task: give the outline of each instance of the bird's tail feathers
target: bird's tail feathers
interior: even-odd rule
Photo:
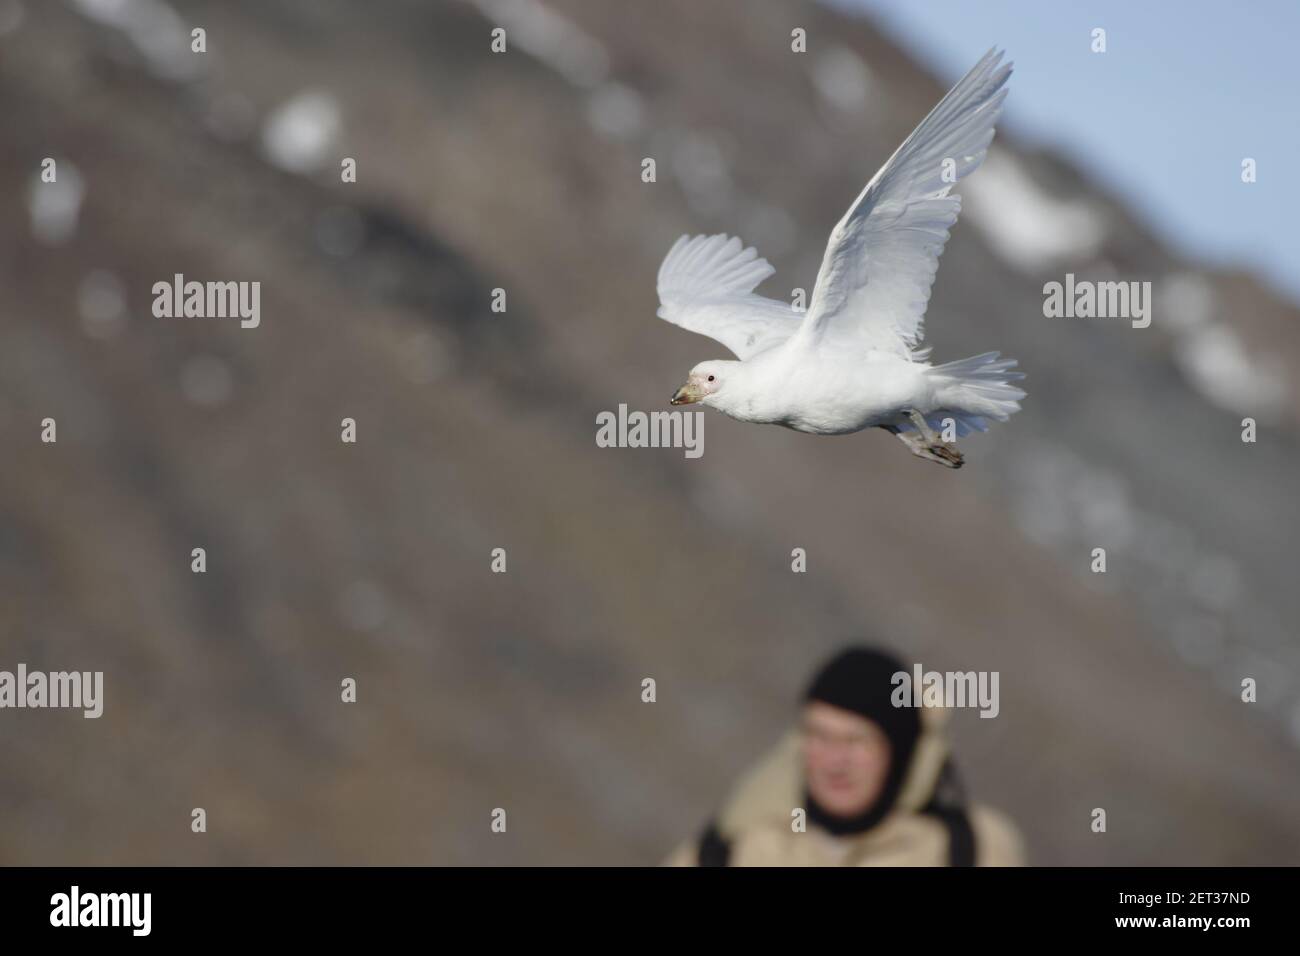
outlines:
[[[987,426],[983,419],[1005,421],[1020,408],[1019,401],[1027,396],[1025,391],[1010,383],[1024,378],[1024,373],[1016,370],[1017,360],[1001,358],[999,352],[988,352],[930,368],[926,374],[936,379],[936,393],[939,403],[950,410],[949,415],[957,420],[959,429],[965,424],[967,430],[985,430]]]

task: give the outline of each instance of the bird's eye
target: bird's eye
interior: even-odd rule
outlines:
[[[707,379],[707,381],[712,382],[716,379],[714,375],[709,375]]]

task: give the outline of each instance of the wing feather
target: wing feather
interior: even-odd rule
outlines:
[[[745,247],[738,238],[719,234],[711,236],[680,237],[671,248],[660,267],[658,278],[659,317],[681,327],[715,339],[743,360],[768,349],[790,338],[800,326],[801,319],[788,304],[754,294],[752,290],[775,271],[752,247]]]
[[[839,346],[889,351],[911,356],[923,338],[923,320],[942,251],[960,211],[960,197],[948,195],[954,183],[974,171],[984,160],[1007,90],[1003,87],[1012,71],[1011,64],[1001,65],[1002,53],[991,49],[925,118],[872,179],[831,233],[807,314],[799,333],[814,341],[830,338]]]

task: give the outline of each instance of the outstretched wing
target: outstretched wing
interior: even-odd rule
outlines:
[[[1012,70],[1011,64],[999,65],[1003,54],[991,49],[927,116],[870,181],[831,234],[801,333],[812,340],[830,339],[838,346],[883,350],[909,355],[923,340],[922,322],[942,251],[960,210],[960,197],[947,195],[955,182],[977,169],[984,159],[1007,92],[1003,87]]]
[[[801,319],[788,304],[753,294],[752,290],[775,271],[752,247],[745,248],[738,238],[719,234],[711,236],[680,237],[671,248],[660,267],[657,287],[661,305],[658,316],[678,326],[716,339],[743,361],[784,341],[799,329]]]

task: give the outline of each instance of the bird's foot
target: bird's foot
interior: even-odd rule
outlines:
[[[927,460],[933,461],[951,469],[957,469],[963,466],[964,458],[954,444],[940,441],[935,443],[922,446],[914,446],[912,450],[914,454]]]
[[[899,439],[905,443],[913,454],[926,460],[932,461],[952,469],[960,468],[964,463],[964,458],[953,443],[945,442],[931,429],[920,416],[913,412],[909,414],[920,418],[916,431],[907,432],[890,429]]]

